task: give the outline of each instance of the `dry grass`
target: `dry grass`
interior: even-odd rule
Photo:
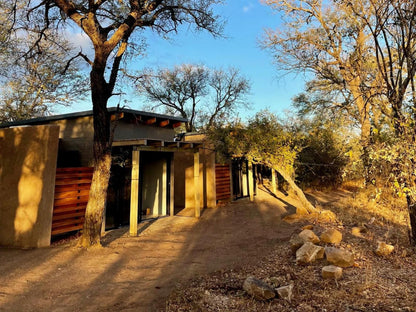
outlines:
[[[327,264],[325,259],[306,266],[296,265],[287,241],[279,242],[266,258],[259,259],[257,266],[239,267],[201,277],[183,285],[178,285],[166,305],[166,311],[416,311],[416,259],[415,250],[409,244],[407,229],[407,213],[403,200],[383,194],[375,199],[370,192],[343,192],[331,194],[316,192],[311,195],[320,202],[323,209],[328,209],[336,213],[338,221],[329,223],[316,218],[298,219],[299,231],[305,224],[312,224],[318,236],[324,229],[332,227],[341,231],[344,237],[340,247],[350,251],[355,255],[356,266],[344,270],[343,278],[338,281],[321,279],[321,268]],[[250,275],[264,280],[275,287],[286,285],[293,281],[295,286],[293,300],[289,302],[278,298],[265,302],[257,301],[249,297],[242,289],[243,280]],[[395,245],[395,251],[388,257],[379,257],[374,252],[377,241],[383,241]],[[360,237],[351,234],[352,227],[362,226],[363,231]]]

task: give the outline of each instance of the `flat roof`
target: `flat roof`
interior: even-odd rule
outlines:
[[[169,151],[173,151],[187,149],[197,149],[203,146],[203,142],[196,142],[174,141],[168,141],[157,139],[122,139],[113,141],[112,147],[129,146],[134,146],[142,149],[146,148],[152,150]]]
[[[54,115],[34,118],[25,120],[21,120],[10,122],[0,124],[0,128],[4,128],[8,127],[30,125],[41,124],[46,122],[67,119],[72,119],[81,117],[92,116],[94,111],[90,110],[89,111],[85,111],[58,115]],[[108,113],[123,113],[131,115],[137,118],[143,117],[147,119],[155,118],[167,120],[171,121],[175,123],[188,121],[185,118],[167,115],[137,110],[123,108],[112,107],[108,108]]]

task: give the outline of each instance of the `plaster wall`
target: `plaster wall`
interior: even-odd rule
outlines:
[[[182,208],[194,208],[195,193],[193,164],[194,160],[193,156],[193,152],[179,152],[175,154],[174,164],[175,184],[175,207]],[[215,152],[204,147],[199,149],[200,157],[200,170],[199,174],[200,194],[200,206],[204,208],[214,208],[216,204],[215,177]]]
[[[93,166],[93,120],[92,116],[86,116],[72,119],[60,120],[51,122],[51,124],[55,124],[60,126],[60,161],[63,166]],[[114,140],[133,139],[157,139],[169,141],[173,141],[175,133],[173,129],[157,127],[155,126],[130,123],[124,122],[122,118],[117,123],[114,134]]]
[[[0,129],[0,245],[26,248],[35,247],[44,247],[50,244],[55,182],[59,135],[59,126],[33,126],[4,129]]]
[[[126,123],[120,120],[116,126],[114,136],[114,140],[131,139],[156,139],[168,141],[173,141],[175,133],[174,129],[158,127],[151,125],[146,125],[130,123]]]
[[[168,182],[167,169],[169,153],[141,152],[141,164],[142,184],[141,191],[142,201],[141,205],[142,209],[147,216],[161,216],[167,214],[167,190]]]
[[[79,166],[92,166],[93,154],[93,119],[91,115],[83,117],[53,121],[49,124],[60,126],[59,134],[60,142],[59,150],[60,150],[59,166],[67,167],[68,166],[74,167]]]

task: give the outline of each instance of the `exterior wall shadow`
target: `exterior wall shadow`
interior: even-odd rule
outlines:
[[[2,201],[0,207],[0,245],[28,248],[33,247],[44,247],[50,244],[52,218],[54,195],[54,191],[58,145],[59,128],[55,126],[36,126],[5,129],[0,129],[0,197]]]

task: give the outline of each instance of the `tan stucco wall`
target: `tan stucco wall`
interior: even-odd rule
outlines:
[[[150,215],[157,216],[167,215],[167,171],[168,155],[167,153],[145,152],[141,152],[140,159],[141,157],[141,165],[142,185],[141,189],[142,195],[142,201],[141,206],[143,211],[149,208]]]
[[[32,127],[23,127],[7,129],[0,129],[0,246],[11,246],[27,248],[32,247],[42,247],[50,245],[55,180],[59,135],[59,128],[55,126],[36,126]]]
[[[174,164],[175,176],[175,207],[179,207],[194,208],[194,198],[195,194],[193,165],[194,159],[193,152],[179,152],[175,154]],[[200,171],[199,175],[200,191],[200,205],[204,208],[213,208],[216,206],[215,175],[215,152],[211,149],[207,147],[209,143],[204,143],[203,147],[199,149],[200,157]],[[192,142],[200,142],[206,138],[202,135],[196,136],[186,137],[185,141]]]
[[[114,140],[133,139],[156,139],[168,141],[174,141],[175,129],[163,128],[151,125],[147,125],[128,123],[123,122],[121,119],[116,126],[114,136]]]
[[[92,166],[93,156],[93,120],[92,116],[88,116],[71,119],[52,121],[50,124],[60,125],[60,134],[61,144],[60,149],[62,153],[68,153],[69,161],[74,161],[74,157],[79,158],[79,163],[73,163],[72,166]],[[114,134],[114,141],[126,139],[158,139],[168,141],[173,141],[175,133],[174,129],[157,127],[152,125],[143,125],[124,122],[121,118],[117,123]]]
[[[69,119],[53,121],[49,124],[60,126],[59,137],[61,139],[60,146],[60,153],[66,153],[71,162],[70,166],[92,166],[93,154],[93,120],[92,116],[87,116],[74,119]]]

